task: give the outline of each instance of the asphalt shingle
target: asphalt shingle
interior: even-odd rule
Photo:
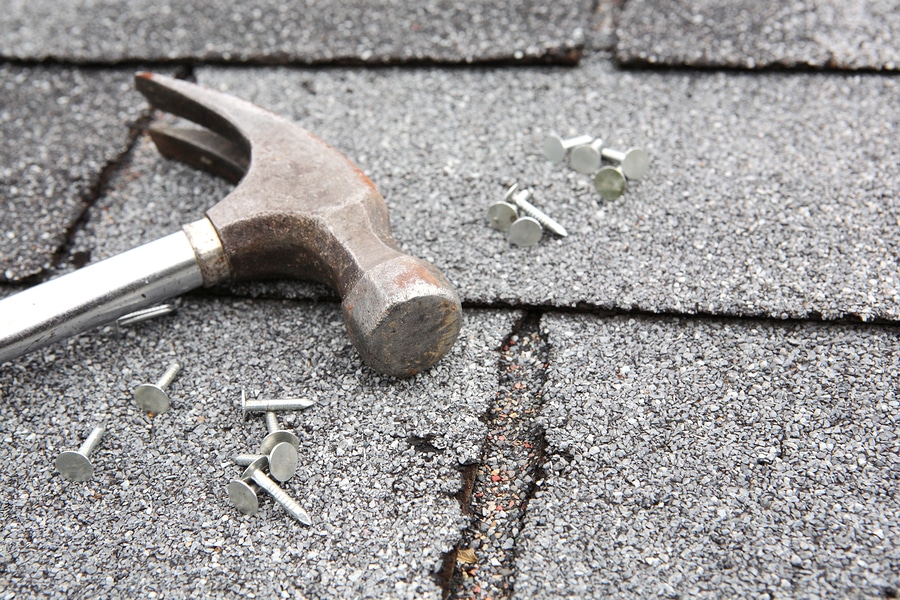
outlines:
[[[547,3],[530,0],[469,2],[462,3],[440,0],[410,4],[399,0],[332,2],[326,0],[237,2],[129,0],[57,3],[52,0],[14,0],[5,8],[5,17],[0,24],[0,56],[22,60],[56,60],[72,62],[113,64],[125,61],[203,61],[307,64],[343,62],[372,63],[421,61],[458,63],[503,60],[542,60],[572,63],[578,60],[592,4],[586,0]]]
[[[613,595],[617,597],[892,597],[900,588],[897,571],[900,498],[897,493],[900,464],[900,415],[897,390],[900,362],[894,328],[770,322],[546,315],[542,324],[552,350],[542,412],[547,444],[546,477],[529,506],[518,545],[515,591],[523,597],[570,598]]]
[[[285,301],[243,300],[189,297],[175,315],[144,323],[117,335],[114,328],[97,331],[0,366],[0,478],[0,565],[0,591],[29,596],[49,591],[74,596],[162,597],[225,594],[276,597],[283,592],[312,598],[359,597],[440,598],[436,574],[466,525],[454,495],[462,485],[459,466],[479,461],[485,428],[479,419],[495,395],[497,350],[516,316],[515,312],[467,311],[463,334],[449,356],[427,373],[402,381],[385,378],[364,367],[346,337],[338,305]],[[280,413],[281,424],[295,429],[301,439],[299,470],[282,487],[312,515],[312,527],[299,526],[268,498],[255,516],[243,517],[230,505],[224,487],[242,471],[230,462],[231,455],[254,451],[266,433],[262,418],[241,419],[239,400],[242,387],[253,397],[303,396],[321,403],[301,413]],[[77,448],[95,423],[108,418],[109,431],[94,454],[95,477],[87,483],[65,482],[52,464],[60,450]],[[185,371],[170,386],[173,408],[149,420],[134,406],[130,390],[141,381],[156,380],[174,356],[185,362]]]
[[[11,2],[0,21],[0,56],[17,64],[0,67],[0,199],[0,298],[23,286],[8,282],[75,268],[173,232],[225,195],[230,185],[160,157],[144,136],[115,168],[146,105],[120,61],[188,64],[200,81],[294,118],[357,162],[385,194],[399,245],[443,269],[468,303],[512,309],[468,310],[460,342],[438,366],[405,382],[383,378],[364,366],[347,339],[334,293],[317,284],[259,282],[186,296],[178,313],[116,333],[112,326],[84,334],[0,366],[0,596],[439,598],[458,542],[469,579],[451,590],[461,599],[512,588],[517,597],[655,596],[802,597],[897,597],[900,360],[895,325],[783,322],[775,319],[898,319],[899,82],[886,71],[896,70],[897,7],[892,1],[692,4],[628,0],[618,31],[618,54],[594,53],[573,69],[515,65],[579,59],[579,48],[612,49],[620,0],[531,3],[347,3],[305,2],[303,14],[285,3]],[[267,497],[255,517],[240,516],[223,490],[242,471],[228,457],[254,449],[266,432],[261,418],[241,421],[237,404],[242,386],[253,396],[307,395],[321,404],[280,419],[300,435],[301,466],[284,487],[314,518],[311,529],[298,525]],[[589,178],[543,160],[540,140],[549,132],[601,134],[612,147],[642,146],[653,156],[650,172],[616,201],[601,201]],[[514,182],[535,188],[534,202],[567,227],[571,236],[517,249],[485,223],[485,211]],[[51,464],[60,450],[77,447],[99,419],[111,427],[94,456],[98,474],[85,485],[63,482]],[[132,405],[132,386],[156,378],[176,355],[187,369],[172,385],[173,410],[149,420]],[[799,67],[799,72],[616,68],[614,60],[706,67]],[[530,306],[634,313],[607,318],[516,310]],[[420,65],[499,61],[473,70]],[[39,65],[44,59],[87,65],[76,69]],[[810,73],[810,68],[861,69],[858,73]],[[73,230],[87,196],[97,201]],[[760,316],[774,319],[721,319],[714,315]],[[245,61],[255,68],[215,67]]]
[[[675,73],[627,73],[598,57],[573,70],[541,68],[468,71],[437,69],[338,70],[200,69],[200,82],[243,97],[295,120],[343,152],[372,178],[388,202],[396,239],[406,251],[435,263],[458,287],[463,300],[473,303],[575,307],[749,316],[886,319],[900,318],[898,174],[900,147],[889,142],[900,127],[899,81],[874,75]],[[91,231],[77,243],[111,253],[134,245],[135,235],[122,235],[139,212],[140,224],[188,222],[227,190],[194,173],[183,185],[176,180],[187,171],[142,166],[114,184],[120,199],[103,199],[103,223],[91,218]],[[652,155],[651,171],[616,201],[604,201],[593,189],[591,177],[545,161],[540,150],[542,136],[548,132],[605,134],[612,147],[642,146]],[[488,227],[485,212],[513,181],[535,189],[533,202],[569,229],[569,238],[555,239],[549,233],[535,248],[510,247],[505,235]],[[193,207],[183,215],[173,214],[172,203],[185,203],[181,190],[214,189],[191,201]],[[309,297],[309,289],[283,285],[273,293]],[[149,147],[136,161],[153,160]]]
[[[840,0],[806,0],[787,2],[776,0],[729,0],[725,2],[712,0],[629,0],[622,11],[617,30],[616,58],[624,64],[746,68],[774,67],[896,71],[900,66],[900,4],[895,0],[844,1]]]
[[[126,71],[87,71],[55,67],[28,68],[11,65],[0,65],[0,137],[4,142],[0,147],[0,198],[4,199],[0,216],[0,281],[16,282],[49,269],[54,255],[66,243],[69,230],[82,215],[90,196],[99,184],[104,167],[124,153],[130,141],[131,129],[147,106],[140,98],[135,96]]]

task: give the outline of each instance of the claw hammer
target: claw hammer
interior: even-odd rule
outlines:
[[[0,363],[108,322],[137,309],[202,286],[211,286],[221,282],[269,278],[311,279],[330,285],[341,295],[344,320],[350,338],[365,362],[379,372],[405,378],[431,366],[448,352],[458,337],[462,320],[460,302],[453,287],[435,266],[401,252],[393,240],[386,204],[372,181],[342,154],[296,124],[241,99],[191,83],[151,73],[137,73],[135,86],[156,108],[188,119],[206,129],[152,128],[150,134],[162,154],[238,183],[232,192],[207,211],[204,218],[184,225],[181,231],[39,285],[0,301]]]

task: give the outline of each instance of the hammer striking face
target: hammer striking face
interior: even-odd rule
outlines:
[[[345,323],[351,339],[366,363],[380,372],[399,377],[410,376],[434,364],[450,350],[461,328],[461,306],[453,287],[433,265],[400,252],[392,237],[386,204],[370,179],[344,156],[296,124],[242,100],[183,81],[142,72],[136,76],[136,87],[159,109],[181,116],[208,129],[155,128],[150,133],[162,154],[239,183],[234,190],[206,213],[206,218],[183,226],[183,231],[0,301],[0,362],[106,322],[139,308],[202,285],[210,286],[223,281],[274,278],[310,279],[330,284],[341,296]],[[74,294],[70,289],[94,285],[92,295]],[[146,261],[165,264],[145,268]]]

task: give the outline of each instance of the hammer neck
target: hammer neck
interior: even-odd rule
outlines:
[[[217,232],[209,219],[204,218],[197,221],[186,224],[182,228],[195,252],[196,258],[202,277],[204,287],[209,287],[226,280],[231,279],[232,270]]]

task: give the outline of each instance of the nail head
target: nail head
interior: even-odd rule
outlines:
[[[619,166],[627,179],[636,180],[640,179],[648,170],[650,161],[649,156],[645,151],[637,148],[633,148],[626,151],[623,159]]]
[[[67,480],[81,482],[86,481],[91,479],[93,475],[93,467],[89,459],[82,454],[76,451],[64,451],[56,458],[55,465],[63,478]]]
[[[253,515],[258,511],[259,505],[259,499],[257,494],[252,485],[248,482],[240,479],[230,481],[227,487],[227,493],[233,505],[242,513],[246,515]]]
[[[518,216],[518,212],[515,206],[510,203],[505,201],[501,201],[491,205],[488,211],[488,219],[492,228],[499,231],[508,231],[511,225]]]
[[[626,186],[626,179],[622,171],[618,167],[605,166],[599,170],[594,179],[595,188],[602,197],[608,200],[613,200],[618,198],[624,193]]]
[[[509,243],[523,247],[534,246],[542,238],[543,229],[539,222],[534,218],[525,216],[518,219],[511,225],[509,232]]]
[[[171,401],[168,395],[160,388],[153,384],[142,384],[134,389],[134,399],[137,404],[143,411],[158,414],[165,413],[171,407]]]
[[[264,471],[268,465],[268,456],[261,456],[247,466],[241,476],[241,479],[250,479],[255,472],[260,471]]]
[[[284,442],[288,443],[296,449],[299,447],[299,438],[292,432],[285,430],[280,430],[269,434],[265,437],[260,447],[259,454],[262,455],[268,455],[276,445]]]
[[[295,472],[297,468],[299,458],[297,448],[288,442],[280,442],[274,446],[268,455],[269,471],[272,477],[281,482],[287,481]]]
[[[548,159],[555,163],[563,162],[566,156],[566,149],[564,145],[563,140],[560,136],[553,134],[549,134],[544,138],[543,145],[543,153]]]
[[[601,167],[601,157],[599,151],[590,145],[582,145],[572,150],[569,163],[571,168],[580,173],[588,174],[596,172]]]

